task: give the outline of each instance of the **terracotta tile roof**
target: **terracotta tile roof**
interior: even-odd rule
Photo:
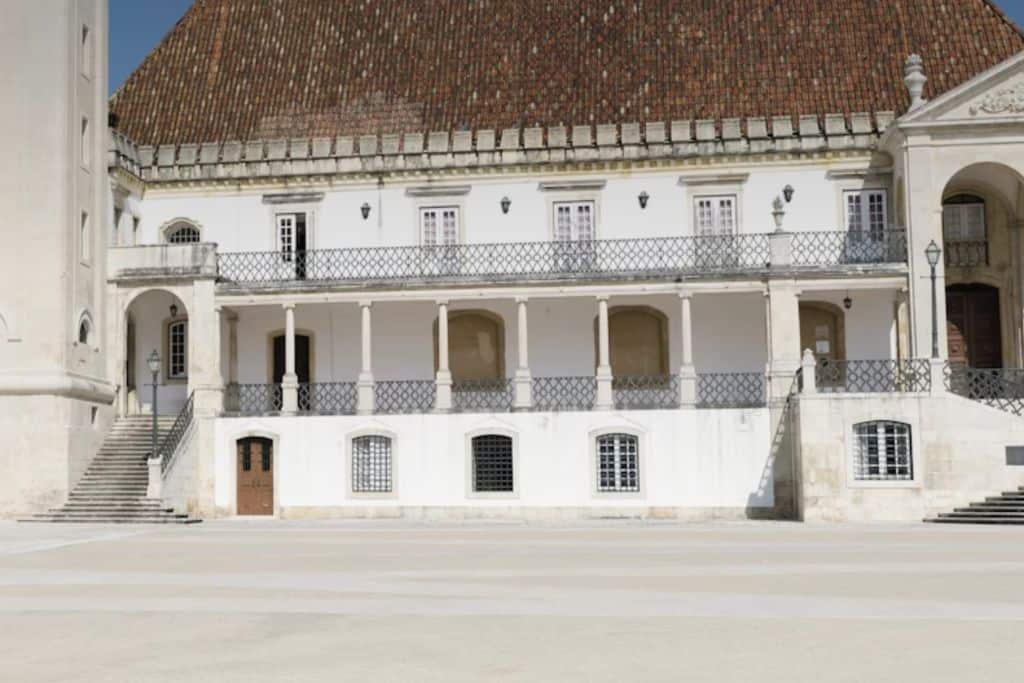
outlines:
[[[1022,32],[987,0],[198,0],[111,100],[123,132],[142,145],[268,138],[691,119],[905,110],[908,102],[901,66],[910,52],[921,54],[929,80],[924,95],[934,97],[1024,49]]]

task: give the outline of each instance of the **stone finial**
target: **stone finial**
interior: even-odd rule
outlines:
[[[908,111],[912,112],[921,107],[926,101],[922,96],[924,85],[928,79],[924,74],[922,58],[916,54],[912,54],[907,57],[904,66],[904,82],[908,90],[911,101]]]
[[[783,220],[785,214],[784,205],[782,198],[778,196],[772,201],[772,214],[776,227],[777,232],[782,230]]]

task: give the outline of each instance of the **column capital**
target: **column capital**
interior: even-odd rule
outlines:
[[[693,291],[689,289],[680,289],[678,292],[678,297],[681,299],[692,299],[693,295]]]
[[[515,296],[514,300],[516,304],[525,304],[529,302],[529,297],[525,296]]]
[[[286,310],[284,311],[294,310],[296,306],[297,305],[293,302],[282,303],[282,309]]]
[[[373,301],[369,300],[360,300],[357,305],[361,308],[371,308],[373,304]]]
[[[445,298],[440,298],[435,300],[436,305],[441,306],[448,306],[449,304],[449,300]]]
[[[610,295],[606,294],[599,294],[595,296],[595,297],[598,302],[608,302]]]

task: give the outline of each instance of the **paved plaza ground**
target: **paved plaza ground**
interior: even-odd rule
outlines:
[[[614,522],[557,526],[498,523],[434,524],[222,521],[187,527],[100,527],[0,524],[0,680],[9,681],[836,681],[956,681],[960,683],[1019,680],[1024,668],[1024,529],[935,527],[922,525],[814,526],[781,523],[659,524]]]

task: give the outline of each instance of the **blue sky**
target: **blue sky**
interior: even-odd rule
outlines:
[[[110,91],[114,91],[141,62],[148,53],[173,26],[191,4],[191,0],[110,0]],[[1020,26],[1024,26],[1024,0],[996,0],[997,4]],[[413,3],[419,0],[408,0]]]

